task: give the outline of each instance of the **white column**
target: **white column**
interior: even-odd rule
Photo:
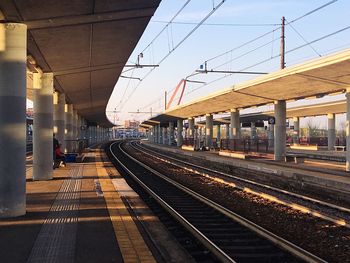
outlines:
[[[230,135],[230,125],[229,124],[225,124],[225,136],[226,138],[224,139],[229,139]]]
[[[349,87],[346,91],[346,111],[347,109],[346,116],[346,154],[346,171],[350,171],[350,90]]]
[[[178,119],[177,122],[177,146],[180,147],[182,146],[183,142],[183,133],[182,135],[183,129],[183,121],[182,119]]]
[[[174,140],[174,122],[169,122],[169,132],[168,137],[169,135],[168,144],[171,146],[173,144]]]
[[[152,126],[152,142],[155,143],[156,143],[156,126]]]
[[[78,117],[77,110],[73,109],[73,138],[74,140],[77,139],[78,133],[77,126],[78,128]]]
[[[213,130],[213,115],[211,114],[206,114],[206,145],[204,145],[210,149],[212,146]]]
[[[327,114],[328,122],[328,150],[334,150],[335,143],[336,139],[335,119],[335,114],[333,113],[329,113],[331,114]]]
[[[33,93],[34,97],[33,105],[34,107],[33,150],[33,180],[49,180],[53,178],[53,104],[53,73],[43,73],[41,77],[41,89],[35,89]]]
[[[66,142],[66,152],[72,152],[73,149],[71,140],[73,139],[73,105],[71,104],[67,104],[65,105],[66,121],[66,140],[69,140],[67,141]]]
[[[221,140],[221,125],[217,125],[216,127],[217,131],[217,136],[216,134],[217,142],[218,146],[220,146]]]
[[[268,124],[268,139],[269,147],[273,147],[274,145],[274,124]]]
[[[257,138],[257,128],[255,126],[255,122],[251,122],[251,140],[256,140]]]
[[[56,136],[56,138],[59,142],[61,145],[62,152],[65,148],[65,95],[64,93],[60,93],[56,91],[54,94],[54,132]]]
[[[26,182],[25,159],[26,153],[26,81],[27,28],[25,24],[8,23],[0,24],[0,218],[20,216],[25,214],[26,210],[26,194],[25,190]]]
[[[230,133],[229,135],[230,139],[240,139],[240,123],[239,110],[235,109],[231,109],[230,122]]]
[[[162,141],[163,139],[162,144],[166,144],[167,142],[167,128],[166,127],[162,127]]]
[[[188,125],[188,130],[189,132],[188,137],[193,139],[194,137],[194,131],[195,133],[194,124],[194,118],[189,118],[188,121],[189,127]]]
[[[293,142],[294,144],[298,144],[299,142],[300,133],[299,135],[300,128],[300,118],[298,117],[293,117],[293,124],[294,128],[293,137]]]
[[[274,106],[275,118],[276,124],[275,122],[274,137],[274,159],[280,161],[284,160],[285,155],[286,151],[286,102],[284,101],[275,101]]]

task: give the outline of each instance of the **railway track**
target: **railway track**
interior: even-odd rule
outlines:
[[[154,199],[199,241],[207,249],[221,262],[298,262],[302,261],[313,262],[325,262],[320,258],[276,235],[242,217],[173,180],[136,159],[125,151],[119,141],[110,145],[110,153],[119,165],[116,165],[131,177]]]
[[[134,149],[158,159],[159,160],[211,179],[256,196],[260,198],[283,205],[300,212],[309,214],[313,216],[330,222],[334,224],[348,228],[350,228],[350,208],[345,207],[313,198],[274,187],[242,178],[237,176],[212,169],[181,160],[152,150],[148,148],[142,147],[138,142],[132,142],[131,144]]]

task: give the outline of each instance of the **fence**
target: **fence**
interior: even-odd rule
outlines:
[[[237,151],[248,152],[272,153],[273,153],[273,140],[263,139],[222,139],[221,142],[220,149],[223,150]]]

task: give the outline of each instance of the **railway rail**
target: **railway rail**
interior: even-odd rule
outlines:
[[[132,142],[132,146],[136,149],[159,160],[211,179],[256,196],[263,199],[283,205],[300,212],[309,214],[313,216],[330,222],[334,224],[350,228],[350,210],[349,208],[307,196],[281,189],[233,175],[185,161],[152,150],[141,146],[136,142]]]
[[[298,262],[302,261],[313,262],[325,262],[324,260],[280,237],[235,213],[215,202],[179,183],[162,173],[152,168],[129,154],[124,148],[121,142],[117,142],[110,145],[110,155],[118,162],[117,166],[130,176],[135,181],[180,223],[214,255],[218,259],[222,262]]]

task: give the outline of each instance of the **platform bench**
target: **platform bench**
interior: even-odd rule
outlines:
[[[334,146],[335,151],[346,151],[346,146]]]
[[[299,154],[289,154],[285,156],[285,162],[293,162],[297,164],[298,163],[303,163],[306,157],[305,155]]]

